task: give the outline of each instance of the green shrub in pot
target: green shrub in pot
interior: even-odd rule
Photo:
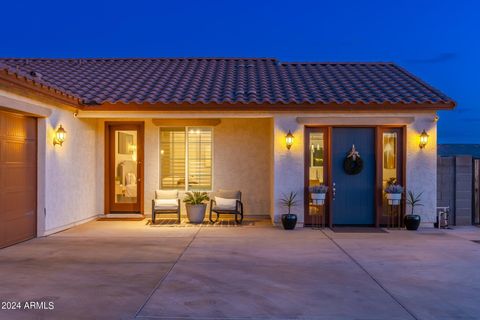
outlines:
[[[421,217],[418,215],[414,214],[415,210],[416,207],[423,206],[421,202],[421,197],[423,194],[423,192],[416,194],[413,191],[409,190],[407,194],[407,204],[410,206],[411,210],[410,214],[405,215],[404,220],[405,226],[407,230],[417,230],[419,226],[421,221]]]
[[[187,192],[183,200],[186,205],[187,212],[187,216],[190,222],[195,223],[202,223],[205,217],[206,207],[206,203],[209,199],[207,192],[194,191],[192,192]]]

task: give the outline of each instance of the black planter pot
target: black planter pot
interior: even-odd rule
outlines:
[[[404,223],[407,230],[417,230],[419,226],[421,221],[421,217],[418,215],[413,215],[409,214],[404,216]]]
[[[282,217],[282,224],[285,230],[292,230],[295,228],[297,221],[297,216],[294,214],[283,214]]]

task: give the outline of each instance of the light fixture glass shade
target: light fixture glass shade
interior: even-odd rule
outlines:
[[[294,137],[291,132],[290,129],[285,138],[285,140],[287,149],[289,149],[290,151],[291,145],[292,147],[294,141]]]
[[[55,145],[58,144],[61,146],[65,140],[66,136],[66,132],[62,126],[61,124],[57,130],[56,129],[55,136],[53,144]]]
[[[419,147],[422,149],[427,145],[429,136],[424,129],[420,135],[420,138]]]

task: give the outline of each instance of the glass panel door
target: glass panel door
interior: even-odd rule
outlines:
[[[108,180],[109,190],[108,195],[109,205],[108,212],[141,212],[141,204],[143,188],[143,172],[141,168],[143,157],[143,126],[138,124],[112,124],[107,126],[109,139],[108,144],[109,149],[108,158]]]
[[[137,185],[138,174],[137,151],[137,131],[133,130],[115,130],[115,155],[115,203],[137,203],[138,183]]]

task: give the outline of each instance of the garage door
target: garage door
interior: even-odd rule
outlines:
[[[37,127],[35,118],[25,116],[3,111],[0,110],[0,248],[33,238],[36,234],[36,127]]]

